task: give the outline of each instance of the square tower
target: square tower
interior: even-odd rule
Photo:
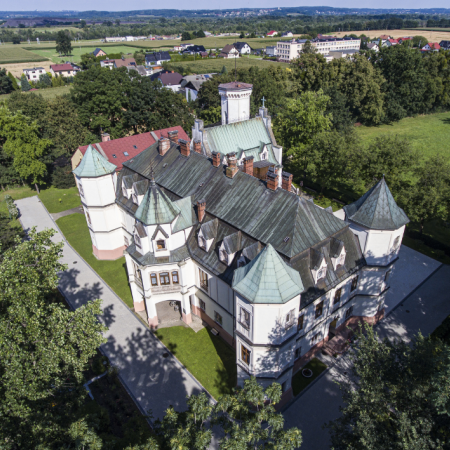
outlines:
[[[253,86],[252,84],[245,83],[234,81],[236,82],[225,83],[219,85],[219,94],[221,98],[221,103],[222,125],[224,125],[242,121],[249,120],[250,116],[250,98]]]

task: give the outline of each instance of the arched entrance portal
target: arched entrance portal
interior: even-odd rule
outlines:
[[[169,300],[160,302],[155,305],[158,321],[158,328],[161,328],[174,326],[181,325],[182,319],[182,314],[181,301]]]

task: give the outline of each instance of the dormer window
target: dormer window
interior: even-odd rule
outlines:
[[[322,279],[325,278],[326,274],[326,267],[322,267],[322,268],[318,270],[317,275],[317,282]]]
[[[342,252],[338,259],[337,260],[336,264],[336,268],[344,265],[345,259],[345,252]]]
[[[205,250],[206,250],[206,241],[203,237],[199,236],[198,239],[198,243],[199,247],[200,247]]]
[[[219,252],[219,256],[221,261],[226,264],[228,264],[228,257],[227,253],[223,250],[220,250]]]
[[[128,198],[128,195],[127,190],[124,186],[122,190],[123,192],[123,196],[126,198]]]
[[[157,251],[167,250],[166,249],[166,244],[165,240],[158,240],[156,241]]]
[[[137,205],[138,203],[138,201],[136,193],[133,192],[132,195],[132,199],[133,203]]]

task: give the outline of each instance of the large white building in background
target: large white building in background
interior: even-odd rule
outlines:
[[[161,306],[171,301],[179,305],[182,320],[189,325],[195,316],[199,317],[235,349],[239,385],[252,374],[265,386],[275,381],[283,386],[283,402],[292,397],[291,380],[294,373],[317,352],[322,350],[335,351],[348,325],[353,326],[362,321],[374,323],[383,317],[385,296],[408,218],[396,204],[383,178],[356,202],[335,213],[297,195],[292,188],[292,175],[282,171],[282,150],[274,138],[267,109],[261,107],[256,118],[249,118],[252,85],[234,82],[219,86],[222,102],[222,125],[207,128],[197,119],[192,131],[193,141],[179,139],[174,130],[124,164],[120,172],[93,147],[89,147],[79,165],[74,170],[95,253],[101,259],[125,256],[135,311],[144,316],[152,328],[158,328]]]
[[[329,61],[330,61],[335,57],[341,57],[346,54],[349,55],[360,52],[361,40],[358,38],[338,38],[321,36],[320,38],[317,38],[310,41],[313,47]],[[302,52],[304,44],[308,41],[305,39],[294,39],[290,41],[283,41],[277,42],[277,56],[279,61],[284,62],[289,62],[299,57]],[[338,53],[332,53],[338,51],[340,55],[338,56]]]

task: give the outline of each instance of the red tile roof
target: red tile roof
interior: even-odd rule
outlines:
[[[440,47],[439,43],[435,42],[431,42],[433,43],[428,43],[428,44],[432,50],[433,49],[439,50],[440,48]]]
[[[101,154],[107,157],[108,161],[116,165],[117,167],[117,171],[121,171],[123,162],[133,158],[151,145],[155,143],[155,140],[149,131],[144,133],[99,143],[93,145]],[[178,139],[190,140],[188,136],[181,126],[176,126],[174,127],[153,131],[159,139],[161,136],[168,137],[168,131],[178,130]],[[84,155],[89,145],[79,147],[79,149]],[[124,154],[126,151],[127,155]]]
[[[73,69],[73,67],[69,64],[53,64],[55,65],[50,65],[50,67],[54,72],[63,71],[72,71]]]

